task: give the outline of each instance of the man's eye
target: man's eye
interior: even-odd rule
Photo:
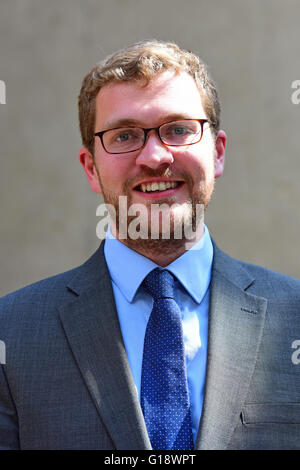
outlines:
[[[127,132],[123,132],[123,133],[118,134],[115,139],[118,142],[127,142],[132,136],[131,134]]]
[[[187,133],[188,131],[188,129],[183,127],[177,127],[173,129],[174,134],[179,135],[183,135]]]
[[[113,135],[113,141],[120,144],[129,142],[130,141],[132,142],[140,139],[141,137],[140,132],[134,129],[130,130],[124,130]]]
[[[181,136],[189,135],[189,134],[193,133],[193,130],[185,126],[175,126],[177,127],[172,127],[168,130],[168,134],[170,135]]]

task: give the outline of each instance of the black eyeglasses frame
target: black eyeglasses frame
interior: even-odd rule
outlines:
[[[198,143],[201,141],[203,134],[203,127],[206,122],[211,123],[209,119],[181,119],[169,121],[164,123],[159,126],[150,128],[143,128],[135,125],[131,125],[119,127],[112,128],[97,132],[94,135],[94,137],[99,137],[102,145],[106,153],[115,155],[118,154],[132,153],[142,149],[145,145],[147,140],[147,136],[150,131],[154,130],[159,138],[163,145],[170,147],[179,147],[191,145]],[[103,135],[107,132],[112,130],[121,129],[124,128],[136,128],[140,129],[144,131],[144,141],[142,145],[137,149],[124,152],[108,152],[104,144],[103,139]],[[199,140],[190,143],[184,144],[166,144],[162,139],[160,135],[160,128],[167,124],[174,122],[180,122],[182,121],[198,121],[201,125],[201,134]]]

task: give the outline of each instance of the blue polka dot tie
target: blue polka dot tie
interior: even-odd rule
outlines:
[[[146,329],[144,344],[141,387],[141,404],[148,433],[153,450],[189,450],[193,449],[190,403],[187,384],[181,316],[180,310],[174,298],[174,277],[169,271],[156,268],[148,274],[143,283],[144,288],[154,299],[153,308]]]

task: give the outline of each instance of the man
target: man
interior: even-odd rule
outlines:
[[[79,157],[92,190],[103,195],[111,217],[107,238],[93,256],[79,268],[42,281],[3,298],[0,305],[1,339],[5,345],[6,359],[1,368],[0,393],[0,447],[8,449],[300,449],[300,395],[297,345],[300,338],[300,282],[286,276],[230,258],[215,245],[203,220],[203,213],[212,197],[215,179],[223,174],[226,134],[220,128],[220,107],[216,90],[205,66],[197,56],[169,43],[146,41],[119,51],[97,66],[85,77],[79,97],[79,116],[83,145]]]

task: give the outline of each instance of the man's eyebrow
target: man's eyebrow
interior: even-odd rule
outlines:
[[[104,126],[103,130],[107,130],[116,128],[120,127],[129,126],[133,126],[131,125],[137,126],[139,125],[139,121],[135,119],[131,118],[121,118],[123,119],[111,120],[106,122]]]
[[[107,130],[122,127],[130,126],[145,127],[142,122],[142,120],[138,120],[133,118],[122,118],[120,119],[114,120],[110,120],[105,123],[103,130]],[[190,119],[198,119],[198,117],[194,117],[184,113],[173,113],[161,117],[158,122],[158,126],[167,122],[175,120]]]

